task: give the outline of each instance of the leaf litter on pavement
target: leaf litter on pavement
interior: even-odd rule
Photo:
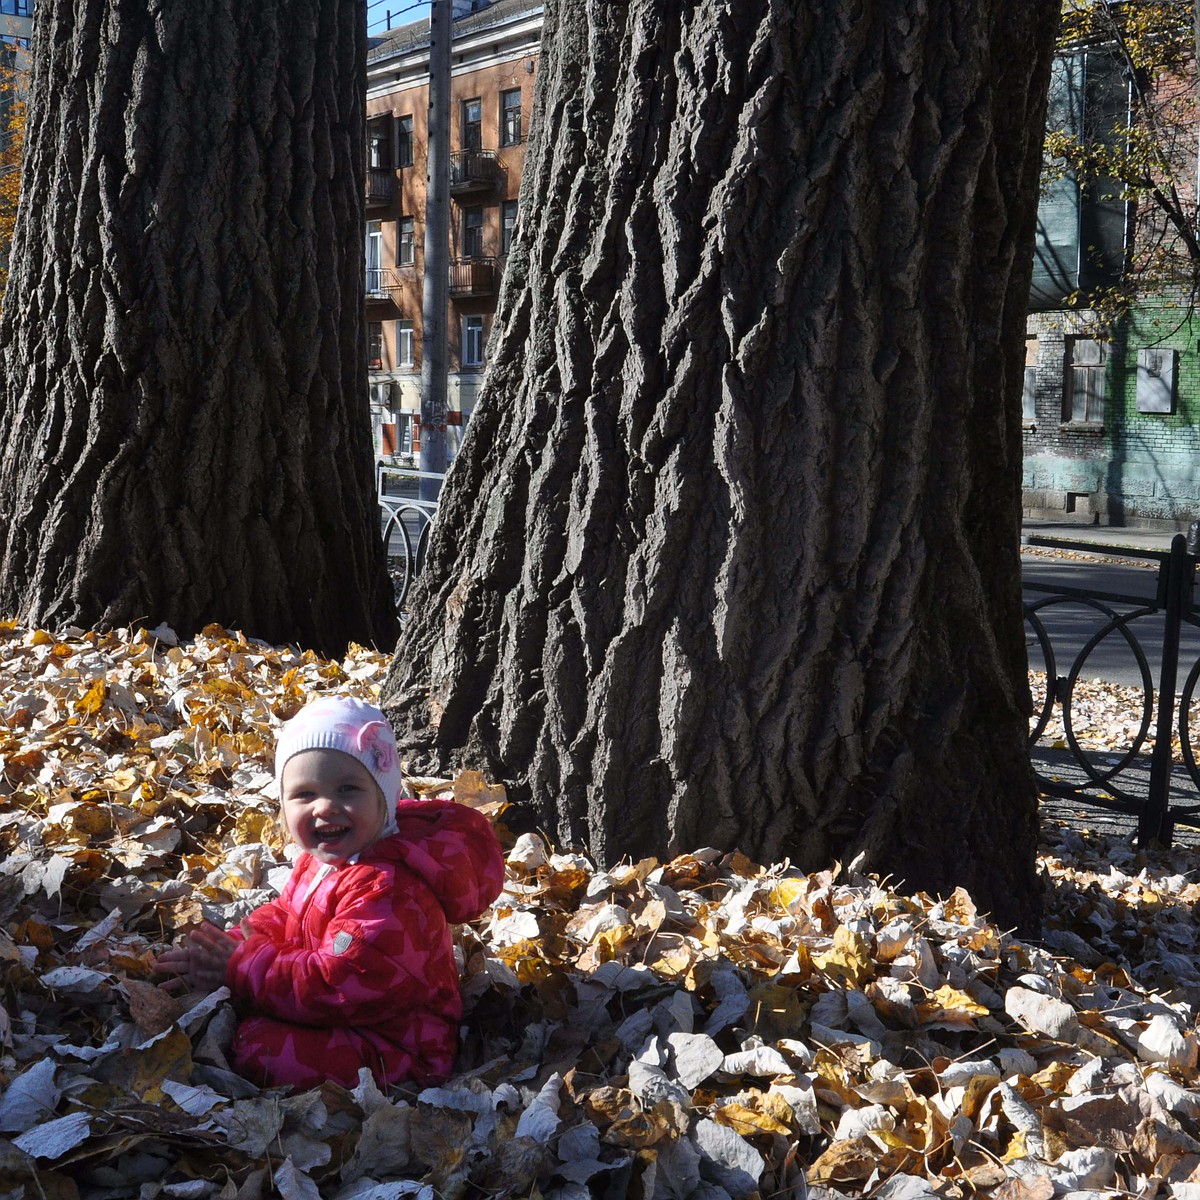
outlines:
[[[231,1072],[226,1057],[235,1018],[225,991],[174,998],[156,985],[152,955],[202,916],[226,925],[275,894],[288,873],[288,851],[276,823],[270,758],[277,726],[314,695],[336,689],[375,699],[388,659],[355,647],[341,663],[255,642],[214,626],[182,645],[169,630],[49,633],[0,622],[0,972],[0,1196],[380,1200],[395,1197],[673,1198],[993,1195],[1005,1200],[1122,1192],[1200,1200],[1195,858],[1189,851],[1143,856],[1123,842],[1048,825],[1041,859],[1048,908],[1043,938],[1036,945],[995,928],[961,889],[948,897],[900,894],[848,867],[807,874],[701,848],[670,862],[630,862],[606,871],[533,835],[506,832],[504,790],[473,774],[415,782],[422,793],[451,795],[492,815],[509,858],[506,887],[487,915],[457,933],[467,1007],[458,1072],[440,1087],[379,1090],[366,1075],[352,1092],[331,1084],[303,1094],[259,1090]]]

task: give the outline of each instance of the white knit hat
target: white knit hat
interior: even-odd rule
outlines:
[[[296,754],[313,749],[333,749],[349,755],[366,767],[378,785],[384,798],[386,813],[384,835],[395,830],[395,802],[406,793],[393,731],[381,711],[368,703],[349,697],[323,697],[311,702],[285,723],[280,732],[275,750],[275,778],[282,798],[282,775],[287,761]]]

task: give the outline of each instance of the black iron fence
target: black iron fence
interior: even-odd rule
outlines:
[[[1200,674],[1200,652],[1181,653],[1184,631],[1200,628],[1200,610],[1194,600],[1196,558],[1182,535],[1177,535],[1169,552],[1136,550],[1057,539],[1039,539],[1039,545],[1158,565],[1153,596],[1066,586],[1036,579],[1037,567],[1029,567],[1024,584],[1031,678],[1036,704],[1030,736],[1031,756],[1043,792],[1135,816],[1140,844],[1169,844],[1177,823],[1200,827],[1200,773],[1192,724],[1192,706]],[[1079,686],[1110,639],[1115,639],[1133,662],[1141,696],[1134,712],[1124,714],[1133,732],[1124,745],[1084,746],[1077,727]],[[1057,614],[1066,608],[1091,615],[1085,631],[1065,640],[1055,627]],[[1057,713],[1063,727],[1059,746],[1046,748],[1046,736]],[[1044,669],[1044,686],[1032,673]]]
[[[392,582],[396,607],[403,615],[411,586],[424,563],[437,506],[436,496],[444,479],[444,474],[425,472],[415,468],[381,465],[377,469],[377,493],[388,572]]]

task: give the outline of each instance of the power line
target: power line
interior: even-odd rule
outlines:
[[[427,8],[429,3],[425,0],[425,2],[412,4],[395,12],[388,10],[388,17],[399,16],[419,8]],[[370,0],[367,6],[367,10],[369,11],[381,4],[389,2],[387,0]]]

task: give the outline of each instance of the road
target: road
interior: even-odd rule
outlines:
[[[1122,614],[1155,604],[1158,570],[1124,561],[1056,558],[1023,554],[1022,563],[1025,602],[1042,600],[1047,595],[1028,586],[1035,583],[1055,588],[1077,588],[1129,597],[1131,602],[1103,601],[1115,613]],[[1109,616],[1082,601],[1054,601],[1039,608],[1038,615],[1051,641],[1055,658],[1055,675],[1066,676],[1088,640],[1111,621]],[[1140,687],[1143,679],[1135,648],[1119,629],[1113,629],[1093,648],[1080,668],[1080,677]],[[1161,667],[1163,618],[1161,614],[1134,618],[1125,626],[1132,640],[1143,650],[1153,686],[1157,689]],[[1178,685],[1181,689],[1193,664],[1200,658],[1200,629],[1185,623],[1181,637]],[[1031,669],[1044,669],[1043,655],[1033,629],[1027,625]]]
[[[1036,602],[1052,594],[1029,586],[1035,583],[1050,588],[1071,588],[1125,597],[1126,601],[1106,600],[1101,602],[1118,614],[1156,605],[1159,574],[1157,564],[1138,565],[1138,560],[1050,557],[1043,553],[1021,555],[1025,602]],[[1085,644],[1112,619],[1108,615],[1079,600],[1051,601],[1037,610],[1055,654],[1054,675],[1067,677]],[[1135,650],[1117,628],[1098,641],[1080,668],[1080,678],[1090,681],[1097,678],[1142,689],[1142,673]],[[1136,816],[1090,805],[1083,796],[1061,797],[1045,795],[1042,801],[1043,816],[1103,833],[1131,837],[1137,826]],[[1069,750],[1045,740],[1031,751],[1035,769],[1044,780],[1080,785],[1089,778]],[[1164,620],[1162,612],[1132,619],[1125,628],[1144,654],[1154,695],[1159,692]],[[1168,798],[1175,820],[1195,824],[1200,813],[1196,788],[1184,766],[1176,760],[1171,769]],[[1150,757],[1144,749],[1109,784],[1096,787],[1100,793],[1114,786],[1128,797],[1148,798],[1150,788]],[[1200,629],[1185,623],[1182,630],[1176,691],[1181,690],[1200,655]],[[1087,751],[1084,756],[1101,774],[1122,761],[1116,754]],[[1027,621],[1027,636],[1031,669],[1045,668],[1040,643]],[[1176,844],[1200,845],[1200,829],[1177,823],[1174,836]]]

